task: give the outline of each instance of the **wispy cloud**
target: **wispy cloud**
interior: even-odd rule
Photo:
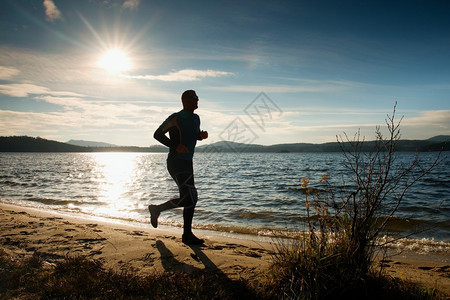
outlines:
[[[309,93],[324,92],[341,91],[347,87],[334,85],[311,86],[307,86],[283,85],[229,85],[231,86],[217,87],[210,88],[213,90],[233,92],[258,93],[262,91],[269,93]]]
[[[292,84],[277,84],[255,85],[231,85],[220,87],[212,87],[211,90],[230,92],[258,93],[262,91],[269,93],[297,93],[340,92],[358,87],[361,83],[345,81],[331,81],[327,80],[323,81],[317,80],[309,80],[305,79],[299,80],[293,80],[288,78],[284,80],[287,81],[292,82]]]
[[[5,80],[10,79],[15,76],[19,74],[20,72],[19,70],[15,68],[9,67],[0,66],[0,80]]]
[[[43,4],[45,8],[46,19],[51,22],[53,22],[58,19],[62,19],[62,15],[60,11],[56,6],[53,1],[54,0],[44,0],[43,3]]]
[[[123,3],[122,7],[123,9],[136,10],[138,8],[140,4],[140,0],[127,0]]]
[[[40,132],[39,136],[50,130],[54,130],[62,125],[66,126],[71,123],[66,116],[56,114],[48,113],[23,112],[4,110],[0,110],[0,118],[3,122],[0,122],[0,131],[2,135],[18,135],[29,134],[29,131]],[[66,121],[64,124],[64,118]]]
[[[127,76],[128,78],[147,80],[154,80],[172,82],[182,82],[197,81],[203,78],[211,77],[215,78],[216,77],[229,76],[234,75],[234,73],[222,71],[212,70],[201,70],[189,69],[186,69],[174,72],[163,75],[149,75]]]
[[[440,127],[443,129],[450,130],[450,110],[436,110],[432,111],[421,111],[417,117],[405,117],[402,124],[406,126],[429,126],[431,125]]]
[[[158,127],[159,120],[163,120],[168,113],[158,105],[146,103],[134,103],[97,99],[93,100],[86,97],[68,96],[72,93],[55,92],[43,87],[35,87],[26,92],[39,93],[28,100],[31,107],[35,101],[49,103],[53,105],[51,110],[40,112],[0,110],[0,135],[37,135],[62,141],[69,139],[92,134],[91,139],[105,138],[117,144],[130,145],[142,143],[143,136],[150,138],[149,133]],[[125,133],[126,137],[122,136],[119,132]]]
[[[49,88],[37,85],[31,84],[21,83],[19,84],[6,84],[0,85],[0,94],[4,94],[13,97],[26,97],[30,95],[44,95],[65,96],[73,96],[78,97],[83,95],[76,93],[64,91],[53,91]]]

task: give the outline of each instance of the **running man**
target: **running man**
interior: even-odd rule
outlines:
[[[197,140],[202,140],[208,138],[208,132],[200,130],[200,117],[193,111],[198,108],[198,103],[199,99],[194,90],[187,90],[182,94],[181,98],[184,109],[169,116],[159,127],[154,134],[154,138],[170,149],[167,160],[167,168],[170,174],[176,183],[180,194],[179,198],[172,199],[159,205],[149,205],[148,208],[150,213],[151,223],[154,228],[157,228],[158,222],[158,218],[161,212],[178,207],[183,207],[183,220],[184,222],[182,240],[184,244],[199,245],[204,244],[204,240],[196,237],[192,232],[192,220],[194,215],[194,211],[198,198],[194,182],[193,163],[193,156]],[[165,135],[169,131],[169,138]]]

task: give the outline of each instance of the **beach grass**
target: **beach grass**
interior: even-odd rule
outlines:
[[[276,291],[277,299],[448,299],[446,294],[434,288],[424,287],[410,281],[397,278],[387,275],[381,267],[382,262],[377,261],[367,262],[371,265],[357,266],[358,261],[351,254],[347,242],[339,243],[333,242],[327,245],[327,250],[319,250],[317,242],[311,242],[306,235],[303,240],[297,240],[287,244],[279,244],[278,249],[273,256],[273,260],[268,282],[267,290]],[[367,272],[362,272],[361,269],[367,269]]]
[[[324,174],[320,182],[328,187],[318,192],[309,186],[310,178],[302,178],[302,187],[305,191],[305,203],[307,220],[304,236],[287,244],[279,243],[274,259],[270,283],[287,299],[343,299],[347,298],[366,299],[426,299],[440,296],[437,291],[420,289],[413,285],[384,276],[383,270],[376,266],[377,257],[384,257],[389,242],[381,243],[377,240],[385,230],[388,222],[395,214],[409,188],[433,169],[439,161],[439,155],[426,167],[421,165],[416,157],[409,165],[397,167],[394,171],[395,151],[396,145],[400,138],[399,122],[395,122],[395,106],[394,112],[386,121],[388,135],[386,139],[377,126],[376,131],[376,146],[371,153],[362,153],[363,138],[357,133],[352,141],[347,137],[339,141],[346,160],[345,166],[352,172],[354,186],[342,189],[329,185],[329,174]]]
[[[277,271],[271,275],[272,280],[267,280],[267,274],[256,280],[232,280],[220,274],[206,271],[190,273],[182,272],[163,272],[150,275],[140,275],[136,272],[115,271],[105,268],[101,262],[81,256],[67,257],[56,263],[49,263],[37,254],[21,259],[13,258],[0,248],[0,299],[346,299],[446,299],[446,295],[434,289],[427,289],[410,282],[375,273],[357,282],[346,282],[339,267],[320,266],[320,262],[309,259],[307,264],[301,264],[302,254],[293,256],[291,251],[278,254],[274,263]],[[317,281],[317,285],[311,286],[309,292],[297,287],[305,276],[313,276]],[[285,278],[280,267],[284,267],[285,276],[294,265],[297,270],[296,277]],[[327,284],[321,284],[320,280],[325,280]]]
[[[264,295],[257,294],[257,289],[250,287],[250,282],[242,280],[231,280],[220,274],[206,271],[190,273],[182,272],[162,272],[149,275],[140,275],[136,272],[115,271],[105,268],[100,261],[89,259],[83,256],[67,257],[56,263],[49,263],[37,254],[24,259],[14,259],[7,255],[5,251],[0,248],[0,299],[264,299]]]

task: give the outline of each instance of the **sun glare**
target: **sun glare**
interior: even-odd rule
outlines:
[[[97,198],[106,205],[98,208],[108,215],[114,215],[115,212],[120,211],[130,205],[130,201],[127,200],[127,196],[135,180],[135,174],[137,166],[137,162],[138,155],[126,153],[97,153],[92,155],[95,161],[96,173],[95,180],[98,184]]]
[[[103,55],[98,63],[99,67],[100,67],[112,73],[120,73],[128,71],[131,67],[131,63],[129,58],[126,53],[120,50],[116,49],[112,49],[103,54]]]

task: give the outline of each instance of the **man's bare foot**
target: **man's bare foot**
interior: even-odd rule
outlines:
[[[158,224],[158,218],[160,214],[159,210],[158,210],[156,205],[150,205],[149,204],[148,209],[150,213],[150,217],[151,223],[154,228],[157,228]]]
[[[190,234],[183,234],[182,237],[182,242],[188,245],[200,245],[204,244],[205,241],[202,239],[197,238],[193,233],[188,233]]]

